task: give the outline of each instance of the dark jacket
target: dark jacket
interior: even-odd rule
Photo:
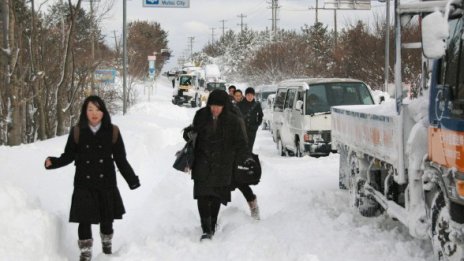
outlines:
[[[231,185],[232,174],[235,160],[243,161],[249,156],[246,135],[243,129],[243,124],[236,115],[227,110],[223,111],[220,115],[217,120],[216,130],[214,130],[212,115],[208,106],[197,111],[193,123],[193,127],[197,134],[194,152],[195,158],[192,170],[192,179],[196,182],[202,183],[207,187],[223,187]]]
[[[242,101],[237,104],[240,110],[244,120],[246,128],[249,130],[257,130],[259,126],[262,122],[263,116],[263,112],[260,103],[254,100],[250,102],[245,99],[242,100]]]
[[[112,143],[112,128],[105,128],[101,127],[94,135],[88,126],[80,128],[78,145],[76,144],[72,130],[70,131],[64,153],[58,158],[54,157],[49,157],[53,164],[47,169],[55,169],[69,164],[74,161],[76,167],[74,181],[74,190],[71,209],[70,222],[79,222],[98,223],[102,221],[110,221],[116,218],[121,218],[125,212],[121,197],[117,188],[116,175],[114,164],[115,163],[131,189],[137,188],[140,185],[139,180],[126,158],[126,153],[122,137],[119,133],[115,143]]]

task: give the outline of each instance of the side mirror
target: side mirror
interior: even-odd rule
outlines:
[[[381,104],[381,103],[385,102],[385,98],[382,94],[382,96],[379,96],[379,104]]]
[[[422,47],[424,56],[430,59],[436,59],[440,58],[445,55],[446,47],[446,40],[449,36],[448,25],[447,20],[444,16],[440,11],[435,11],[422,19],[422,24],[421,28],[422,34]]]
[[[304,105],[303,101],[299,100],[296,102],[295,108],[296,110],[301,111],[302,111],[303,107],[303,103]]]

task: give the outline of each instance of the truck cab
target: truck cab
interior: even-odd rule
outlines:
[[[193,107],[197,107],[201,105],[202,88],[199,83],[199,76],[194,73],[189,73],[187,74],[179,74],[176,83],[177,83],[174,89],[172,102],[176,105],[189,104]]]

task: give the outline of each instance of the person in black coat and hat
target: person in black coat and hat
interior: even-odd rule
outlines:
[[[231,111],[229,98],[227,93],[222,90],[214,90],[209,96],[206,107],[199,109],[195,114],[192,126],[185,131],[193,131],[197,133],[194,150],[194,162],[192,168],[192,178],[194,182],[194,197],[197,201],[198,209],[201,221],[201,225],[203,233],[200,240],[211,239],[214,234],[221,203],[225,205],[231,200],[231,192],[230,188],[234,164],[234,158],[244,162],[249,158],[246,135],[243,124],[237,115]]]
[[[45,162],[46,169],[56,169],[67,165],[74,161],[76,168],[74,180],[74,186],[69,221],[79,223],[78,230],[78,245],[81,251],[80,260],[84,261],[91,260],[93,241],[92,237],[91,224],[100,224],[100,232],[104,254],[111,254],[113,231],[113,219],[122,219],[125,209],[116,182],[115,163],[131,189],[137,189],[140,185],[139,179],[128,162],[122,137],[117,126],[111,124],[111,118],[102,99],[97,96],[88,96],[82,106],[78,125],[74,126],[70,131],[63,154],[59,157],[48,157]]]
[[[263,116],[263,112],[261,106],[261,104],[254,99],[255,95],[255,91],[253,87],[248,87],[245,91],[245,98],[240,102],[236,104],[240,110],[246,127],[246,132],[248,140],[248,146],[250,155],[252,153],[253,147],[255,140],[257,131],[259,126],[262,122]],[[251,215],[254,219],[259,220],[260,218],[259,209],[256,196],[253,192],[249,185],[245,184],[236,184],[237,188],[242,192],[248,203],[250,209]]]

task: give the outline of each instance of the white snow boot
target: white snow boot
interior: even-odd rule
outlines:
[[[90,261],[92,256],[92,253],[93,239],[87,239],[85,240],[78,240],[78,245],[80,249],[81,252],[79,261]]]
[[[249,208],[250,206],[251,217],[257,220],[260,220],[260,215],[259,208],[257,202],[257,198],[256,198],[252,201],[248,202]]]
[[[113,234],[104,234],[100,233],[102,245],[102,249],[104,254],[112,254],[112,240]]]

